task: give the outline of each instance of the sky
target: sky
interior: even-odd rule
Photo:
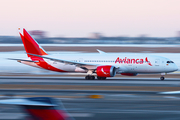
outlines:
[[[101,33],[105,36],[125,36],[134,37],[142,35],[146,35],[150,37],[172,37],[177,36],[177,31],[180,31],[180,0],[0,0],[0,35],[18,36],[18,28],[26,28],[27,31],[34,30],[42,30],[47,31],[49,36],[78,37],[88,37],[90,33],[97,32]]]

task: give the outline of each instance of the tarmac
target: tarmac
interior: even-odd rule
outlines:
[[[168,95],[159,93],[174,90],[179,90],[180,86],[180,79],[176,78],[168,78],[164,81],[160,81],[159,79],[155,78],[113,78],[105,80],[84,80],[84,77],[42,77],[26,76],[22,77],[2,76],[0,79],[0,99],[14,98],[27,97],[53,97],[57,99],[62,101],[69,114],[77,120],[110,120],[108,119],[115,120],[125,119],[128,120],[159,120],[163,119],[172,120],[180,119],[180,94]],[[0,105],[0,120],[23,120],[26,115],[20,107],[14,106]],[[90,98],[89,95],[99,95],[104,96],[101,98]]]

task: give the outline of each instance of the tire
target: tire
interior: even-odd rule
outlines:
[[[162,80],[166,79],[164,77],[160,77],[160,80],[164,81]]]
[[[100,80],[101,80],[101,77],[97,76],[97,79]]]
[[[106,77],[103,77],[103,80],[106,80]]]
[[[90,80],[94,80],[95,78],[95,76],[90,76]]]
[[[107,78],[105,77],[98,77],[97,75],[97,79],[100,80],[105,80]]]
[[[88,80],[91,78],[89,76],[85,76],[85,79]]]
[[[95,78],[95,76],[91,76],[87,75],[89,76],[85,76],[85,79],[88,80],[94,80]]]

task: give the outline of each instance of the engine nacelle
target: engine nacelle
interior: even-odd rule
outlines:
[[[97,76],[102,77],[114,77],[116,74],[116,68],[113,66],[108,65],[104,66],[98,66],[96,70],[96,72]]]
[[[138,74],[136,73],[121,73],[121,75],[130,76],[136,76]]]

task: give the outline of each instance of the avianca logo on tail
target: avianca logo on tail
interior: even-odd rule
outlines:
[[[130,64],[141,64],[146,63],[151,66],[152,66],[151,62],[147,60],[149,59],[146,57],[144,61],[144,59],[130,59],[126,57],[123,59],[122,59],[118,57],[115,62],[115,63],[119,63]]]

